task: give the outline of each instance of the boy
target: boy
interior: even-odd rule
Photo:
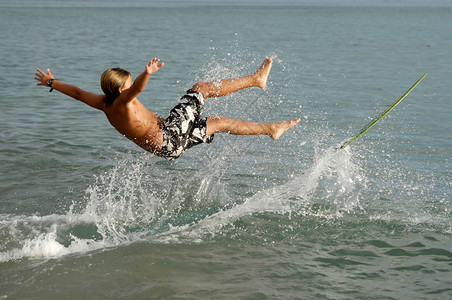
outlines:
[[[136,98],[145,88],[151,75],[161,69],[165,64],[158,59],[154,58],[145,66],[145,70],[132,83],[132,77],[128,71],[118,68],[106,70],[101,77],[101,85],[104,95],[97,95],[54,79],[48,68],[46,74],[38,68],[35,79],[40,82],[36,85],[46,86],[59,91],[96,109],[103,111],[111,124],[119,132],[142,148],[156,155],[169,160],[177,159],[188,149],[200,143],[211,143],[215,133],[227,133],[239,135],[250,135],[265,134],[276,140],[287,130],[296,125],[301,119],[283,122],[262,124],[216,116],[201,118],[205,98],[220,97],[245,88],[252,87],[265,88],[267,80],[272,64],[272,58],[266,58],[261,67],[252,75],[236,79],[229,79],[212,82],[197,82],[180,100],[178,105],[172,109],[168,118],[164,119],[149,110]]]

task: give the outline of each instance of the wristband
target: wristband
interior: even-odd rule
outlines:
[[[52,86],[54,79],[51,79],[47,80],[47,82],[48,87],[50,87],[49,93],[50,92],[54,91],[53,90]]]

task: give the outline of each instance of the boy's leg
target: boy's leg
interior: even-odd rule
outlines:
[[[199,82],[194,85],[192,89],[193,90],[201,93],[206,99],[212,97],[219,97],[224,96],[242,89],[252,87],[256,87],[265,88],[267,80],[270,70],[272,66],[272,58],[266,58],[260,68],[252,75],[240,78],[230,79],[221,80],[212,82]]]
[[[224,117],[218,116],[217,116],[207,118],[206,133],[209,136],[216,133],[227,133],[237,135],[269,135],[272,139],[276,140],[287,130],[291,128],[301,121],[298,119],[290,121],[286,121],[274,123],[269,123],[263,124],[240,120],[232,119]]]

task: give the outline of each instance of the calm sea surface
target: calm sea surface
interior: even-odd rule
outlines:
[[[452,298],[452,199],[451,195],[452,115],[452,7],[395,6],[387,7],[275,5],[203,5],[198,3],[142,4],[71,2],[47,2],[7,1],[0,3],[0,299],[103,299],[107,298],[234,299],[446,299]],[[153,75],[145,91],[138,97],[148,108],[165,117],[181,95],[197,81],[248,75],[257,69],[266,55],[275,58],[267,90],[250,89],[219,99],[209,99],[204,115],[224,115],[262,123],[302,117],[302,122],[275,142],[267,137],[216,135],[213,145],[199,145],[171,163],[143,151],[114,130],[101,113],[63,95],[35,85],[34,70],[50,68],[55,78],[100,94],[99,77],[106,68],[121,66],[137,76],[151,58],[157,57],[166,63],[163,69]],[[346,150],[334,150],[399,97],[426,72],[428,76],[392,112]]]

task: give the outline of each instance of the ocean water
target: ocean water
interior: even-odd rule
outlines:
[[[2,1],[0,12],[0,225],[0,299],[448,299],[452,297],[452,240],[451,157],[452,7],[446,2],[402,1],[372,5],[346,0],[337,3],[292,1],[281,4],[251,1],[238,3],[208,2],[172,2]],[[158,56],[166,65],[154,75],[139,98],[148,108],[165,117],[181,95],[197,81],[242,76],[254,72],[266,56],[274,57],[274,64],[266,90],[251,89],[208,101],[204,115],[222,115],[264,123],[301,117],[303,121],[275,142],[267,137],[216,135],[213,144],[194,147],[177,160],[169,162],[146,153],[112,129],[102,114],[61,94],[35,85],[34,70],[50,68],[55,78],[100,94],[99,77],[105,69],[119,65],[137,76],[149,60]],[[351,137],[402,94],[426,72],[428,76],[393,111],[347,149],[336,151],[336,147]]]

